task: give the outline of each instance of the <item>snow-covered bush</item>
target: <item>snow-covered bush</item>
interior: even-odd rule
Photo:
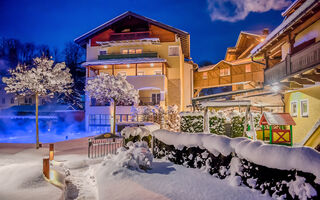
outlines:
[[[222,179],[227,178],[232,185],[244,185],[257,190],[261,190],[263,193],[267,193],[274,198],[291,199],[317,199],[320,191],[320,173],[319,169],[320,163],[320,154],[311,148],[305,147],[295,148],[277,145],[267,145],[259,141],[255,141],[245,138],[229,138],[224,136],[209,134],[192,134],[171,132],[163,130],[157,130],[152,133],[155,138],[155,143],[154,156],[157,158],[165,158],[176,164],[178,164],[193,168],[198,168],[212,175]]]
[[[152,140],[151,142],[152,137],[151,133],[156,130],[160,129],[160,126],[157,124],[151,124],[153,125],[149,125],[138,127],[126,127],[121,131],[121,135],[123,136],[125,140],[125,144],[128,144],[129,142],[146,141],[150,148]]]
[[[232,132],[231,137],[241,137],[243,136],[245,120],[245,117],[243,113],[240,113],[236,111],[234,111],[230,114],[231,124],[231,130]]]
[[[196,133],[203,132],[204,129],[203,124],[203,118],[204,120],[203,113],[201,112],[195,112],[191,113],[187,112],[183,113],[184,112],[180,113],[181,120],[180,123],[180,128],[181,132]]]
[[[209,115],[209,127],[210,133],[221,135],[225,135],[225,125],[226,117],[223,112],[210,112]]]
[[[177,105],[171,105],[173,106],[168,106],[167,118],[166,125],[167,129],[171,131],[179,131],[180,129],[180,120],[179,109]]]
[[[113,155],[109,154],[109,156],[105,158],[105,162],[102,164],[104,165],[111,160],[116,163],[117,167],[124,167],[136,170],[144,170],[151,169],[152,166],[153,156],[148,147],[148,145],[146,142],[142,141],[143,142],[137,142],[133,143],[131,142],[127,144],[128,148],[128,149],[124,147],[118,148],[116,155]]]

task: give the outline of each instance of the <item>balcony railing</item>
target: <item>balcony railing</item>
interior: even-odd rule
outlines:
[[[136,32],[120,33],[112,33],[110,36],[110,41],[114,41],[127,40],[134,40],[148,38],[150,37],[150,32],[148,31],[144,31],[142,32]]]
[[[270,84],[280,81],[285,78],[291,75],[301,72],[314,66],[320,64],[320,42],[318,42],[304,49],[295,54],[291,55],[287,55],[286,59],[271,68],[267,69],[265,72],[265,84],[269,85]]]
[[[132,58],[151,58],[158,57],[158,56],[157,52],[143,52],[145,53],[137,54],[114,54],[100,55],[98,56],[98,60],[115,59]]]

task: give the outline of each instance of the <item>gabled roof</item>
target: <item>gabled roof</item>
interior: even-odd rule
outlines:
[[[112,19],[101,25],[82,35],[73,41],[82,46],[85,45],[90,38],[108,28],[113,24],[129,16],[132,16],[138,19],[142,20],[159,27],[175,33],[181,38],[182,44],[186,39],[186,42],[189,43],[188,38],[185,38],[190,34],[186,32],[168,25],[162,23],[157,21],[129,11],[126,12]],[[186,47],[182,47],[188,52],[184,52],[184,53],[187,57],[189,57],[189,52],[190,50]],[[190,44],[187,44],[184,46],[188,45]]]
[[[260,119],[259,124],[262,125],[296,125],[295,121],[293,119],[289,113],[278,113],[264,112]]]

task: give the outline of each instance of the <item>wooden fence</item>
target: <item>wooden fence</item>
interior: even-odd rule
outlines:
[[[123,138],[111,138],[101,139],[89,138],[88,143],[88,158],[96,158],[103,157],[109,154],[115,154],[118,148],[122,147],[123,145]]]

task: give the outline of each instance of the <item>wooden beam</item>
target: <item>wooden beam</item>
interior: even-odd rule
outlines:
[[[112,65],[112,75],[114,76],[115,69],[115,65]]]
[[[299,84],[295,82],[281,82],[281,84],[279,84],[290,89],[294,89],[303,88],[303,85]]]
[[[302,74],[301,77],[315,82],[320,82],[320,74]]]
[[[302,85],[306,84],[307,85],[311,85],[315,84],[315,82],[308,79],[302,78],[300,78],[292,77],[287,80],[294,82],[295,82]]]
[[[137,76],[138,72],[137,62],[135,65],[135,76]]]

